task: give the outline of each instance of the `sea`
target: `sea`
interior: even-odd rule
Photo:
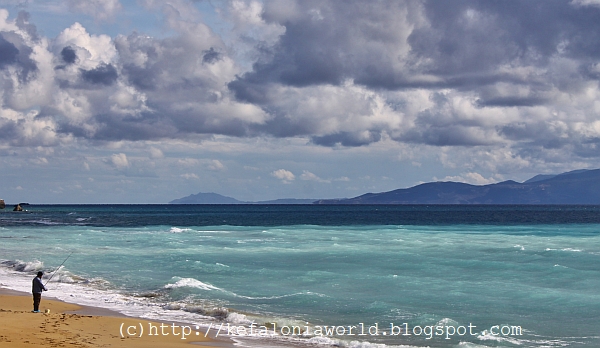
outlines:
[[[190,333],[231,338],[239,347],[454,347],[467,348],[500,347],[600,347],[600,206],[438,205],[27,205],[24,212],[0,211],[0,287],[29,292],[34,274],[41,269],[49,291],[43,294],[77,304],[106,308],[153,321],[189,325]]]

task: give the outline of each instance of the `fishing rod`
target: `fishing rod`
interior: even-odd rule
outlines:
[[[54,276],[58,271],[64,264],[69,258],[73,253],[74,252],[71,252],[59,267],[53,272],[52,276],[48,279],[44,285],[45,286]]]

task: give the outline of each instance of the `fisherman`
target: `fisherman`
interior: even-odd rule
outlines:
[[[33,279],[32,286],[32,291],[34,303],[33,304],[34,307],[33,312],[35,313],[39,313],[39,305],[41,301],[42,292],[44,291],[48,291],[48,290],[44,285],[42,281],[43,271],[38,271],[37,276]]]

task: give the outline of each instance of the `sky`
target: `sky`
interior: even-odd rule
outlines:
[[[0,197],[10,203],[162,203],[200,192],[213,192],[249,202],[282,198],[340,198],[409,187],[429,181],[457,181],[480,185],[510,180],[523,181],[538,174],[555,174],[571,170],[600,168],[600,0],[483,1],[223,0],[0,0]]]

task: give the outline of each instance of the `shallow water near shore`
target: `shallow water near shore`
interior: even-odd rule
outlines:
[[[45,281],[70,253],[74,252],[48,285],[53,296],[75,303],[110,308],[126,314],[152,319],[203,324],[203,330],[224,327],[244,345],[267,346],[315,344],[366,347],[374,346],[455,347],[589,347],[600,345],[598,322],[600,308],[600,206],[288,206],[60,205],[29,206],[24,213],[0,212],[0,285],[17,290],[29,291],[32,274],[41,269],[46,271]]]

